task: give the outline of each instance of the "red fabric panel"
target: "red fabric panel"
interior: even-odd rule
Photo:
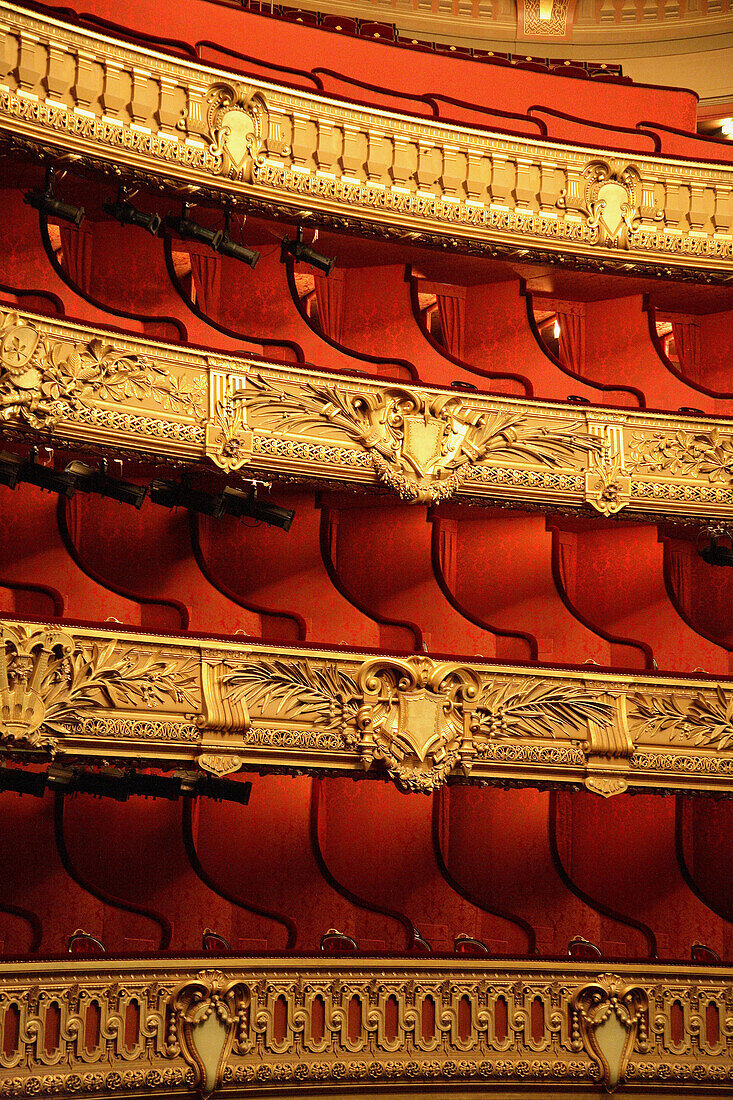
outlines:
[[[216,313],[218,309],[221,290],[221,265],[219,256],[213,254],[208,255],[190,250],[192,274],[196,292],[196,303],[204,313]]]
[[[338,343],[342,341],[343,327],[344,301],[344,281],[345,275],[343,270],[334,270],[328,277],[316,274],[314,278],[316,299],[318,310],[318,319],[324,333],[331,339]]]
[[[574,373],[582,374],[584,366],[584,340],[585,332],[584,317],[574,312],[563,312],[558,309],[557,318],[560,330],[559,343],[559,356],[565,366]]]
[[[702,941],[726,957],[733,947],[733,926],[721,920],[702,904],[684,882],[675,856],[675,805],[673,799],[644,794],[604,800],[592,794],[567,792],[560,796],[567,805],[573,838],[568,869],[575,882],[592,896],[622,913],[635,916],[651,926],[657,937],[660,958],[688,958],[693,941]]]
[[[436,297],[443,339],[446,347],[449,352],[459,358],[463,358],[464,335],[465,325],[465,298],[438,292]]]
[[[673,320],[672,325],[675,347],[679,361],[681,371],[693,381],[700,381],[700,365],[701,361],[700,348],[700,330],[699,325],[689,321]]]

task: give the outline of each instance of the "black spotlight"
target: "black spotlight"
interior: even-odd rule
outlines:
[[[221,516],[223,512],[223,499],[221,495],[216,496],[204,491],[194,489],[182,482],[155,479],[150,486],[150,498],[153,503],[172,509],[180,507],[199,513],[215,517]]]
[[[33,207],[41,213],[71,222],[78,227],[86,214],[84,208],[63,202],[55,197],[54,192],[55,173],[53,167],[48,167],[46,174],[44,191],[28,191],[24,197],[24,202]]]
[[[323,272],[326,277],[330,274],[336,262],[336,258],[328,258],[316,251],[302,241],[302,229],[298,227],[295,240],[291,240],[287,237],[283,238],[281,245],[281,262],[285,263],[289,255],[296,261],[305,262]]]
[[[288,532],[295,514],[294,510],[284,508],[270,502],[258,500],[254,495],[254,491],[246,493],[234,488],[226,487],[222,492],[223,512],[236,517],[250,517],[272,526],[276,526]]]
[[[143,503],[147,493],[147,486],[141,486],[131,482],[109,476],[107,470],[107,465],[104,460],[99,468],[89,466],[81,461],[74,461],[66,467],[66,473],[72,475],[76,486],[81,491],[96,494],[114,499],[122,503],[130,504],[139,510]]]
[[[154,236],[158,234],[162,221],[160,215],[156,213],[150,214],[139,210],[132,205],[124,188],[120,188],[115,202],[103,203],[103,210],[123,225],[128,224],[137,226],[146,230]]]
[[[215,241],[221,232],[209,229],[192,220],[188,216],[190,206],[185,202],[182,207],[181,216],[171,215],[166,216],[166,225],[176,231],[181,238],[200,242],[213,247]]]
[[[221,254],[248,264],[251,268],[255,267],[260,258],[260,254],[234,241],[229,234],[230,216],[226,211],[224,228],[216,231],[202,226],[188,217],[189,204],[184,204],[181,216],[170,215],[166,219],[166,225],[174,229],[184,239],[194,240],[207,245]]]
[[[36,462],[34,451],[29,459],[25,459],[15,454],[7,452],[0,452],[0,483],[13,489],[21,482],[33,484],[43,489],[71,498],[75,490],[75,483],[73,477],[65,472],[59,472]]]
[[[710,543],[706,546],[698,549],[699,556],[708,564],[716,566],[722,566],[733,567],[733,536],[726,530],[717,528],[706,532],[710,538]]]

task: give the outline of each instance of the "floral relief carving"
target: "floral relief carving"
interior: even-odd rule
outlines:
[[[640,693],[631,695],[629,699],[630,717],[641,724],[640,735],[653,741],[663,740],[667,743],[683,743],[689,746],[712,748],[724,750],[733,745],[733,693],[725,692],[719,684],[708,693],[699,693],[690,698],[680,697],[671,692],[647,697]]]
[[[695,431],[678,430],[650,435],[634,433],[630,448],[630,457],[636,470],[645,469],[662,472],[668,475],[700,478],[714,484],[730,485],[733,481],[733,434],[721,432],[717,426],[709,430]]]
[[[366,661],[353,674],[331,666],[320,666],[311,660],[279,660],[239,664],[222,679],[226,701],[256,711],[265,719],[307,720],[322,728],[340,732],[344,747],[357,751],[365,768],[381,760],[389,773],[404,789],[429,792],[442,785],[457,766],[469,773],[485,742],[519,737],[549,740],[574,734],[585,741],[588,735],[588,723],[609,724],[614,712],[612,704],[584,686],[513,678],[502,683],[469,666],[417,656],[401,659],[384,657]]]
[[[0,624],[0,740],[12,745],[54,748],[59,737],[78,721],[80,711],[97,706],[154,708],[167,701],[198,708],[197,671],[193,660],[177,661],[162,659],[155,653],[124,646],[113,640],[106,643],[93,642],[87,647],[63,630],[6,623]]]
[[[73,342],[42,332],[28,317],[2,312],[0,316],[0,420],[20,420],[33,429],[51,429],[62,419],[77,416],[95,402],[144,402],[152,400],[166,410],[198,417],[202,415],[205,379],[202,374],[188,386],[148,356],[125,353],[99,338]]]
[[[584,431],[580,421],[554,428],[530,422],[525,416],[511,412],[496,412],[469,408],[463,398],[450,394],[430,394],[396,386],[387,386],[377,392],[350,393],[337,385],[302,383],[295,388],[258,374],[250,380],[250,388],[232,394],[231,403],[243,401],[264,428],[308,434],[327,427],[367,450],[378,477],[405,501],[433,503],[450,498],[462,486],[474,466],[490,461],[524,461],[551,467],[572,465],[576,455],[599,452],[606,445],[599,438]]]

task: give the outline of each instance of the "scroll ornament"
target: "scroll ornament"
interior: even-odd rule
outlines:
[[[223,432],[225,443],[243,429],[241,419],[234,419],[235,408],[242,401],[264,429],[312,434],[326,427],[367,450],[378,478],[407,502],[436,503],[450,498],[464,484],[475,466],[493,460],[534,462],[551,468],[571,463],[577,452],[590,454],[602,451],[606,445],[601,439],[582,430],[582,422],[571,422],[555,429],[531,423],[521,414],[471,409],[459,395],[427,393],[398,386],[386,387],[374,392],[349,393],[335,385],[307,383],[295,389],[259,375],[250,379],[250,388],[232,393],[220,416],[230,418],[231,430]]]
[[[429,793],[441,786],[457,767],[467,774],[487,742],[521,736],[550,740],[574,730],[579,740],[586,738],[589,722],[607,726],[613,718],[613,704],[581,684],[540,683],[524,677],[498,683],[468,665],[437,661],[421,655],[404,658],[381,657],[364,662],[355,675],[330,665],[320,666],[310,660],[248,662],[235,666],[221,679],[225,701],[262,717],[310,722],[325,729],[340,731],[345,746],[360,753],[365,769],[380,761],[403,789]]]
[[[574,1051],[585,1050],[600,1068],[602,1083],[607,1092],[613,1092],[623,1080],[630,1054],[636,1041],[645,1050],[648,1033],[648,995],[640,986],[623,985],[619,977],[602,975],[599,981],[588,984],[576,992],[571,1001],[571,1046]]]
[[[198,417],[202,416],[202,400],[205,381],[202,375],[189,387],[148,357],[125,353],[99,338],[74,343],[45,333],[16,313],[0,313],[0,421],[21,421],[34,430],[53,429],[60,420],[74,416],[94,402],[146,401],[151,399],[167,410]]]
[[[230,978],[220,971],[202,971],[194,978],[183,982],[174,990],[171,1001],[172,1013],[167,1036],[167,1049],[170,1056],[181,1053],[195,1073],[195,1083],[202,1095],[207,1096],[219,1085],[233,1048],[240,1054],[245,1053],[245,1044],[249,1028],[250,989],[243,981]]]
[[[221,82],[211,85],[206,98],[206,124],[210,138],[210,153],[221,165],[221,172],[233,179],[247,182],[251,180],[253,165],[262,168],[265,163],[265,147],[268,140],[277,147],[277,151],[284,156],[290,151],[281,140],[279,124],[272,120],[262,93],[239,82]]]
[[[3,623],[0,627],[0,740],[15,747],[55,749],[57,738],[77,722],[79,711],[96,706],[129,707],[143,706],[152,708],[171,701],[197,708],[196,673],[192,659],[181,662],[162,660],[155,654],[120,646],[117,641],[85,647],[64,631]]]

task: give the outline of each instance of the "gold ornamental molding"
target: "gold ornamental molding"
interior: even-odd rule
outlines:
[[[0,74],[0,131],[5,142],[47,157],[70,154],[84,164],[166,183],[184,194],[234,198],[255,210],[352,229],[526,260],[556,260],[612,270],[657,273],[710,281],[733,280],[733,166],[619,152],[500,134],[365,106],[239,76],[124,42],[1,2],[0,27],[5,63]]]
[[[573,669],[484,663],[419,655],[390,656],[333,649],[283,649],[251,642],[162,636],[131,631],[7,620],[0,621],[0,753],[21,763],[48,759],[198,768],[220,776],[243,768],[388,775],[404,790],[429,793],[451,779],[572,783],[606,796],[634,788],[726,791],[733,787],[733,680],[604,672],[588,667]]]
[[[729,1095],[733,1084],[733,970],[635,963],[599,972],[597,963],[515,960],[488,963],[422,956],[416,958],[304,957],[119,960],[113,958],[3,963],[0,967],[0,1094],[6,1097],[84,1095],[127,1097],[156,1095],[291,1096],[302,1090],[317,1100],[345,1091],[387,1099],[417,1092],[434,1097],[502,1093],[524,1100],[550,1089],[553,1096],[594,1096],[620,1088],[624,1097]]]
[[[469,394],[277,364],[165,344],[0,307],[0,424],[6,433],[134,455],[146,455],[217,468],[228,475],[278,477],[392,492],[405,502],[431,504],[452,499],[494,502],[614,515],[618,513],[706,521],[733,517],[733,420],[543,402],[520,398]]]

